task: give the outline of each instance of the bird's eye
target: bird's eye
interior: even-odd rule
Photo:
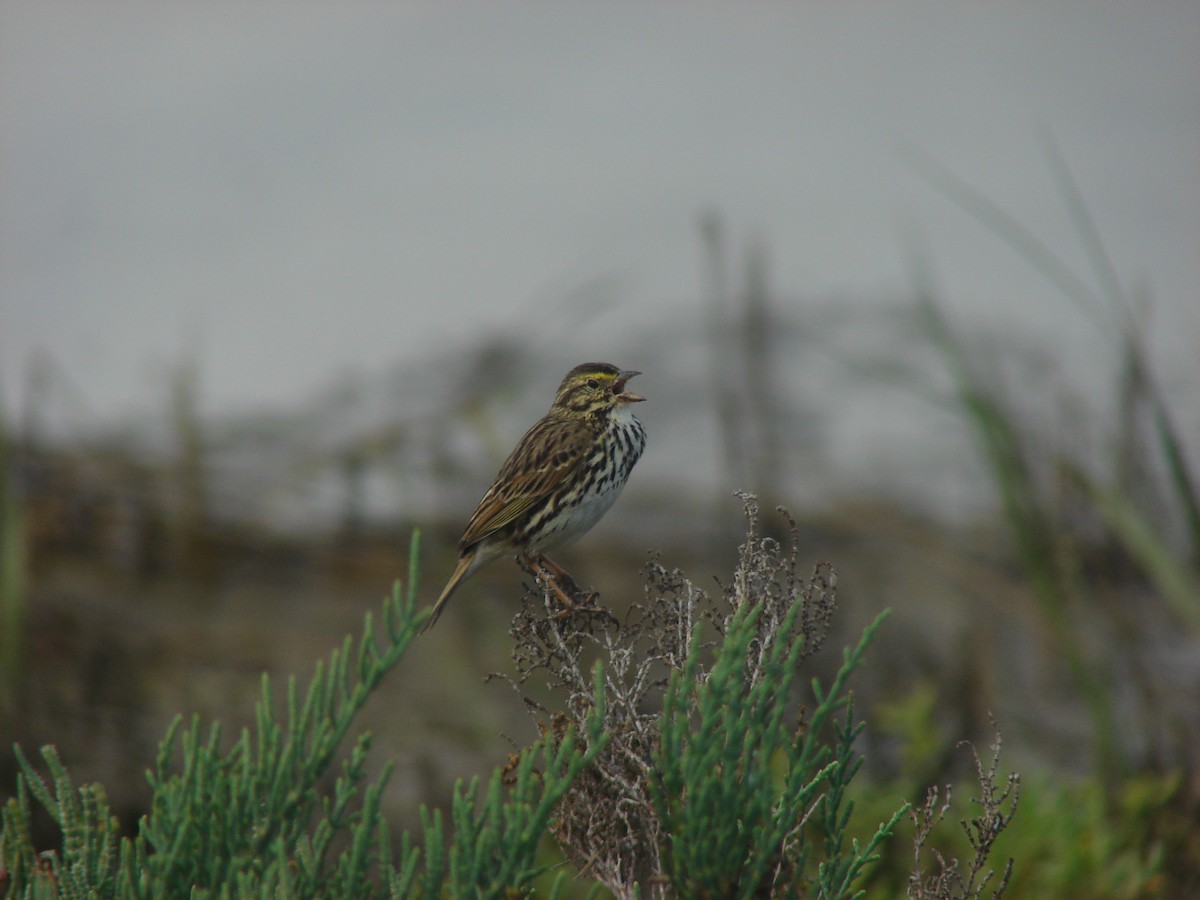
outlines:
[[[587,384],[590,388],[597,389],[599,386],[598,382],[594,379],[588,379]]]

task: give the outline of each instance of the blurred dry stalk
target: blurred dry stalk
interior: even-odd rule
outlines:
[[[19,495],[16,473],[15,447],[9,440],[4,416],[0,411],[0,714],[4,711],[12,699],[14,684],[21,670],[21,655],[26,607],[26,547],[23,518],[22,499]]]
[[[210,540],[209,527],[210,507],[206,445],[199,410],[199,368],[193,359],[185,359],[172,372],[170,402],[171,420],[177,445],[177,455],[172,475],[176,512],[171,521],[177,559],[194,575],[211,575],[216,565]]]
[[[699,225],[704,253],[711,385],[725,473],[720,484],[747,484],[756,495],[771,498],[780,497],[781,447],[779,423],[784,413],[777,388],[784,381],[776,360],[774,338],[780,328],[769,303],[767,255],[761,241],[752,242],[745,259],[745,284],[736,303],[731,295],[726,259],[728,251],[723,221],[717,212],[703,214]]]
[[[819,564],[807,581],[798,577],[795,523],[788,547],[756,533],[760,511],[753,495],[739,493],[749,527],[732,580],[715,598],[694,585],[677,570],[668,570],[655,558],[644,569],[644,599],[634,604],[623,623],[608,609],[594,604],[564,611],[554,608],[542,592],[528,592],[511,628],[518,679],[497,674],[520,690],[542,730],[558,734],[587,720],[594,706],[593,672],[587,660],[597,654],[602,661],[607,708],[604,727],[611,740],[595,762],[578,776],[561,804],[552,829],[562,848],[582,867],[582,874],[597,877],[619,897],[637,897],[638,883],[649,884],[649,896],[665,897],[663,852],[670,840],[652,799],[652,775],[663,726],[663,703],[672,674],[682,674],[698,628],[710,636],[701,648],[711,654],[740,608],[760,604],[756,635],[749,647],[745,676],[747,692],[762,679],[771,652],[781,645],[802,639],[801,660],[821,649],[836,606],[835,577],[829,564]],[[557,713],[525,694],[523,686],[534,679],[565,700]],[[711,661],[694,673],[697,684],[705,680],[711,672]],[[803,731],[805,717],[797,702],[794,726]],[[796,602],[803,607],[790,621],[788,612]],[[777,511],[791,524],[786,509]]]

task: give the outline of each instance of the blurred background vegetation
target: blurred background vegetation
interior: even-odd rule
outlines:
[[[1200,519],[1195,481],[1196,439],[1179,431],[1175,405],[1193,394],[1161,389],[1141,341],[1136,301],[1122,289],[1065,165],[1051,153],[1060,186],[1095,265],[1075,272],[1002,209],[930,163],[930,181],[1054,282],[1106,339],[1095,346],[1113,358],[1107,405],[1090,407],[1047,347],[965,329],[947,312],[930,251],[914,252],[912,293],[906,314],[801,309],[771,291],[769,263],[759,243],[737,258],[718,213],[704,215],[697,228],[707,286],[701,313],[683,334],[646,333],[619,363],[644,369],[653,449],[609,519],[561,561],[618,607],[640,593],[639,572],[651,548],[699,582],[730,571],[740,523],[730,485],[750,487],[768,507],[794,498],[836,465],[818,439],[820,392],[795,388],[794,360],[819,355],[859,389],[941,409],[973,440],[982,492],[995,498],[991,513],[950,515],[884,490],[821,496],[799,515],[801,553],[836,564],[842,601],[831,644],[847,644],[884,607],[893,610],[855,684],[867,770],[860,803],[884,817],[905,800],[920,803],[928,786],[960,783],[960,817],[970,818],[971,761],[959,742],[990,745],[993,715],[1005,738],[1005,764],[1023,774],[1022,809],[995,853],[1015,859],[1015,896],[1186,896],[1200,885],[1200,707]],[[177,366],[161,421],[65,442],[44,437],[37,424],[60,395],[50,363],[31,373],[23,413],[1,431],[0,553],[2,784],[14,783],[12,744],[54,744],[78,780],[101,780],[129,829],[145,806],[145,769],[174,714],[201,711],[235,729],[251,715],[261,673],[303,673],[357,623],[399,573],[407,533],[418,524],[426,531],[423,590],[431,596],[450,567],[463,518],[521,428],[539,412],[568,359],[527,359],[516,335],[497,335],[448,357],[408,362],[381,384],[340,388],[300,410],[249,419],[204,419],[196,410],[203,373],[187,360]],[[520,699],[483,675],[511,670],[509,628],[521,577],[515,566],[489,566],[367,709],[368,724],[397,766],[382,808],[401,827],[414,828],[416,804],[447,805],[454,780],[490,771],[511,745],[534,737]],[[876,897],[903,893],[911,844],[897,840],[885,857]],[[716,478],[689,477],[690,462],[707,454],[716,460]],[[839,657],[826,651],[805,662],[826,679]],[[869,352],[853,346],[864,327],[880,340]],[[165,452],[144,437],[154,427],[168,435]]]
[[[15,784],[13,745],[55,744],[77,782],[100,781],[130,831],[150,796],[144,773],[174,716],[199,712],[234,733],[252,718],[262,672],[306,678],[400,576],[412,530],[422,529],[422,596],[431,601],[452,567],[460,529],[509,448],[546,407],[564,371],[590,358],[636,369],[650,445],[614,511],[559,562],[618,610],[640,595],[648,551],[703,586],[732,572],[743,527],[736,489],[792,510],[803,556],[836,566],[841,602],[827,646],[804,664],[824,680],[881,609],[892,609],[853,682],[866,767],[855,785],[864,821],[881,821],[933,785],[954,785],[951,822],[977,814],[971,741],[986,759],[995,720],[1003,736],[1002,770],[1022,773],[1021,806],[993,856],[1016,859],[1009,897],[1200,897],[1200,383],[1195,240],[1199,6],[1190,2],[986,6],[932,2],[770,5],[627,8],[602,21],[580,6],[533,18],[478,4],[311,6],[291,17],[263,4],[165,8],[10,1],[0,8],[0,800]],[[454,780],[488,772],[535,733],[520,697],[486,674],[512,672],[510,626],[522,588],[518,568],[498,561],[478,574],[363,711],[376,740],[369,768],[395,762],[382,810],[399,827],[415,829],[417,803],[447,809]],[[885,848],[873,898],[903,894],[913,846],[904,834]],[[926,849],[968,856],[949,828]]]

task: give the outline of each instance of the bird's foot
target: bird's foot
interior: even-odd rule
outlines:
[[[599,594],[593,591],[585,592],[580,589],[568,572],[544,556],[533,557],[525,556],[524,561],[534,575],[559,601],[562,607],[554,616],[561,617],[581,608],[593,608],[598,606]]]

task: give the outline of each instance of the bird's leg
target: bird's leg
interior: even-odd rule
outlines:
[[[568,572],[547,557],[539,554],[535,558],[525,554],[524,559],[526,563],[542,583],[551,590],[564,606],[564,611],[571,611],[579,604],[588,605],[598,600],[598,595],[591,593],[584,595]]]
[[[556,565],[548,561],[545,557],[537,556],[523,555],[522,559],[540,582],[557,597],[564,606],[569,609],[574,608],[575,600],[567,594],[559,582],[559,574],[566,575],[565,571]]]
[[[586,592],[579,588],[572,576],[564,569],[546,556],[540,554],[539,561],[543,566],[553,572],[560,587],[565,591],[570,593],[572,598],[572,605],[579,605],[588,606],[595,605],[600,598],[597,592]]]
[[[537,559],[541,566],[553,573],[558,578],[564,578],[574,586],[573,578],[564,569],[548,557],[544,555],[539,555]]]

